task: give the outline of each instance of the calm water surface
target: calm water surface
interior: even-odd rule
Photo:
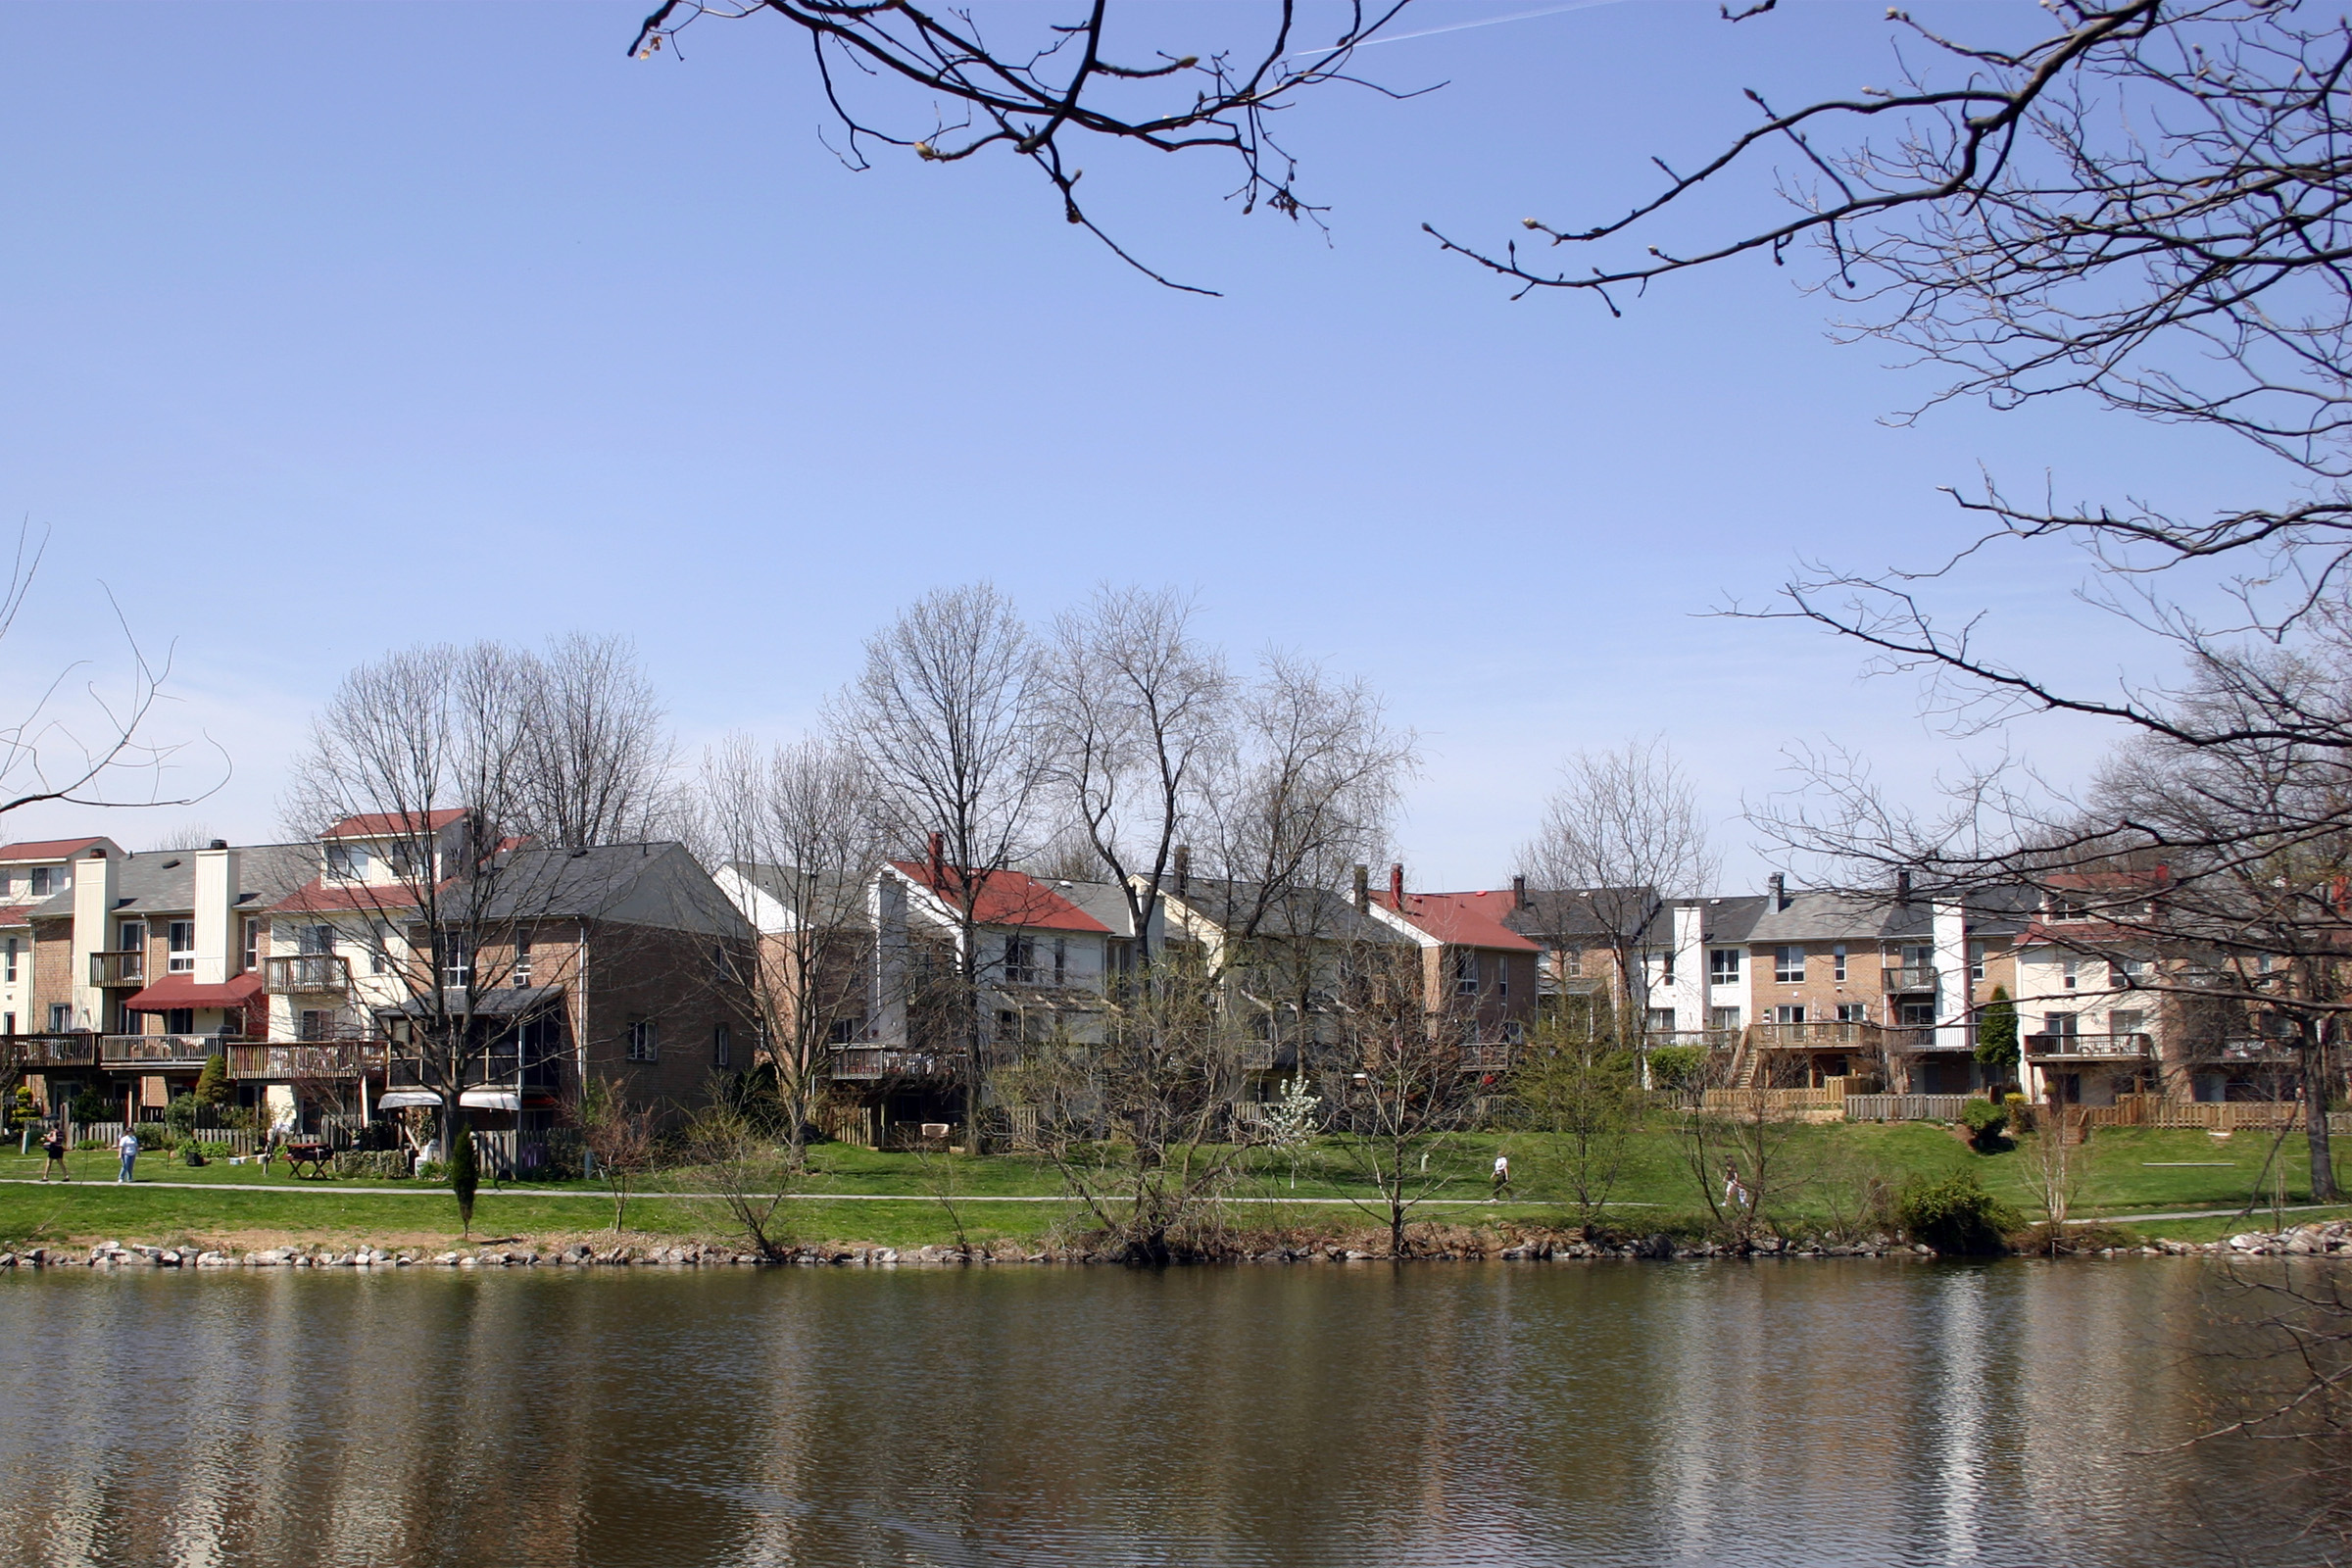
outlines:
[[[2243,1454],[2143,1455],[2191,1430],[2227,1372],[2193,1350],[2212,1274],[2193,1259],[2056,1265],[1855,1262],[1256,1267],[1133,1274],[1111,1269],[120,1273],[7,1273],[0,1287],[0,1563],[591,1564],[2130,1564],[2189,1562],[2227,1539],[2260,1563],[2296,1560],[2222,1520],[2248,1481]]]

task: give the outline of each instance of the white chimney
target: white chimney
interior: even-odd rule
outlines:
[[[1966,1050],[1971,1044],[1969,1025],[1973,995],[1967,949],[1967,925],[1963,906],[1957,903],[1938,901],[1932,905],[1932,944],[1937,982],[1936,1011],[1937,1049],[1949,1051]]]
[[[198,984],[222,984],[235,972],[242,949],[236,940],[235,905],[240,889],[240,853],[217,839],[209,848],[195,852],[193,911],[195,945],[193,977]]]
[[[119,901],[117,858],[104,847],[92,849],[72,866],[74,904],[70,980],[74,1014],[72,1028],[101,1031],[107,1022],[104,990],[93,984],[92,956],[115,949],[113,912]]]
[[[906,888],[899,878],[886,869],[878,874],[868,888],[869,911],[875,937],[868,1014],[868,1036],[874,1043],[903,1048],[908,1047],[906,999],[908,935]]]

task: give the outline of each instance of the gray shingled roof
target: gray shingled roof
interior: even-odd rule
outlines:
[[[1356,908],[1351,901],[1334,891],[1295,888],[1276,892],[1256,933],[1267,938],[1303,936],[1322,941],[1409,945],[1414,940]],[[1246,922],[1258,902],[1259,883],[1194,876],[1180,895],[1170,883],[1162,890],[1197,915],[1231,931]]]
[[[837,874],[819,879],[813,900],[820,924],[827,929],[870,930],[872,923],[868,898],[871,875],[842,876]],[[728,866],[755,888],[789,908],[792,899],[786,885],[787,868],[772,864],[750,861],[734,861]]]
[[[1530,890],[1501,923],[1516,933],[1549,943],[1608,943],[1624,938],[1638,939],[1659,906],[1656,889],[1644,886],[1624,888]]]
[[[117,912],[128,915],[184,913],[193,909],[195,851],[178,850],[131,854],[117,861]],[[258,910],[279,901],[318,875],[320,854],[314,843],[239,847],[240,907]],[[32,908],[29,918],[69,916],[74,912],[75,894],[69,889]]]

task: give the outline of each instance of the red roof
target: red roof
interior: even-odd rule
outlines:
[[[29,904],[0,906],[0,926],[9,926],[28,923],[29,914],[36,906]]]
[[[175,1008],[242,1007],[263,991],[262,975],[248,971],[223,983],[198,984],[192,974],[170,974],[127,998],[122,1004],[124,1010],[161,1011]]]
[[[314,880],[270,907],[271,912],[324,912],[378,909],[410,906],[419,903],[415,890],[404,884],[364,884]]]
[[[464,808],[453,808],[430,811],[420,816],[414,812],[362,813],[346,817],[323,831],[319,836],[326,839],[348,837],[380,837],[418,831],[419,826],[427,830],[436,830],[466,815]]]
[[[65,859],[85,849],[109,842],[101,836],[87,838],[23,842],[0,846],[0,861],[16,861]]]
[[[982,874],[972,916],[977,924],[1108,934],[1108,928],[1061,897],[1046,884],[1017,871],[1004,870]],[[961,890],[956,887],[956,873],[950,867],[936,883],[925,863],[914,861],[893,861],[893,867],[954,906],[960,906]]]
[[[1510,912],[1514,902],[1510,893],[1476,892],[1441,894],[1406,894],[1400,914],[1445,945],[1540,954],[1540,944],[1500,924],[1501,917]],[[1397,907],[1389,895],[1385,893],[1374,896],[1384,907]]]

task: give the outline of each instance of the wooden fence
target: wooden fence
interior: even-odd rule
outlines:
[[[1974,1097],[1962,1095],[1879,1094],[1846,1096],[1843,1102],[1846,1119],[1856,1121],[1925,1121],[1957,1122],[1962,1118],[1967,1102]]]
[[[1709,1112],[1742,1115],[1762,1115],[1767,1119],[1839,1110],[1851,1099],[1836,1087],[1784,1089],[1717,1089],[1704,1091],[1700,1109]]]

